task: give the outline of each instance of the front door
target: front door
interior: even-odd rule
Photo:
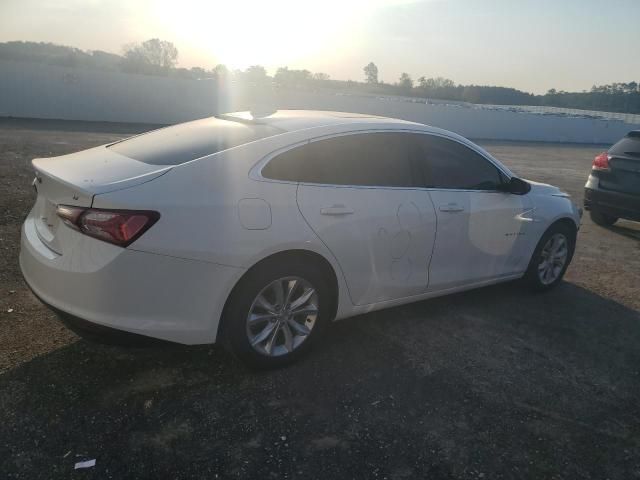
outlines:
[[[430,270],[430,291],[455,287],[516,273],[529,262],[524,256],[529,251],[527,235],[531,221],[524,213],[528,212],[529,197],[500,192],[476,191],[432,190],[431,197],[436,209],[438,228]]]
[[[516,195],[503,191],[502,187],[507,181],[506,175],[491,161],[482,154],[454,139],[435,135],[420,135],[418,140],[425,187],[429,190],[437,217],[437,233],[430,268],[429,291],[458,287],[518,273],[527,266],[530,241],[528,237],[531,219],[528,215],[532,201],[525,195]]]

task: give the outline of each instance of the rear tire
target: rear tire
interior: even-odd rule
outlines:
[[[575,249],[576,231],[567,225],[562,223],[557,223],[553,225],[544,233],[535,249],[524,277],[525,282],[535,291],[547,291],[557,286],[561,281],[571,261]]]
[[[234,290],[227,304],[223,318],[225,340],[235,355],[247,366],[254,369],[267,369],[276,368],[292,363],[308,353],[319,341],[335,313],[334,303],[329,282],[313,263],[292,259],[278,262],[271,262],[248,273]]]
[[[618,219],[618,217],[608,215],[600,211],[594,210],[590,210],[590,216],[593,222],[601,226],[612,226]]]

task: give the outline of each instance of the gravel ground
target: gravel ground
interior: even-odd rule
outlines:
[[[322,347],[300,363],[276,372],[250,373],[219,347],[124,348],[95,345],[79,339],[60,325],[23,285],[18,267],[19,225],[33,202],[29,159],[66,153],[108,142],[146,128],[142,126],[88,124],[69,122],[0,120],[0,457],[0,478],[431,478],[640,479],[640,227],[628,221],[606,230],[585,217],[575,256],[564,283],[553,292],[535,295],[514,284],[505,284],[361,316],[335,324]],[[592,157],[604,147],[568,145],[479,142],[522,177],[559,185],[580,201]],[[96,467],[74,472],[74,462],[96,458]]]

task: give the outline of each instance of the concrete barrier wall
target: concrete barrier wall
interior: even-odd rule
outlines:
[[[151,123],[163,124],[175,123],[211,115],[217,109],[212,82],[203,82],[176,78],[130,75],[116,72],[64,67],[33,63],[0,61],[0,116],[97,121]]]
[[[630,130],[638,127],[623,122],[552,115],[546,115],[474,108],[445,104],[425,104],[393,101],[354,96],[343,96],[289,92],[278,96],[278,108],[312,108],[349,111],[381,115],[409,120],[427,124],[453,131],[469,138],[480,139],[585,143],[602,143],[607,144],[615,142]]]
[[[257,103],[273,105],[277,108],[336,110],[375,114],[415,121],[451,130],[469,138],[528,141],[551,141],[585,143],[613,143],[633,128],[640,128],[621,121],[593,119],[505,111],[448,104],[425,104],[364,95],[346,95],[324,92],[281,90],[259,93],[242,91],[236,88],[226,89],[222,95],[213,80],[195,80],[166,77],[157,77],[87,69],[79,69],[24,62],[0,61],[0,116],[98,121],[172,124],[223,112],[248,109]]]

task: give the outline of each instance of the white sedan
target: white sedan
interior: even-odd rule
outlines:
[[[314,111],[280,111],[261,118],[242,112],[184,123],[70,155],[33,160],[37,200],[23,226],[20,263],[24,277],[34,293],[77,330],[90,330],[107,339],[115,331],[189,344],[209,344],[223,339],[243,361],[258,368],[285,364],[309,350],[332,320],[523,277],[537,290],[557,286],[572,258],[581,214],[565,193],[552,186],[521,180],[482,148],[451,132],[411,122],[365,115]]]

